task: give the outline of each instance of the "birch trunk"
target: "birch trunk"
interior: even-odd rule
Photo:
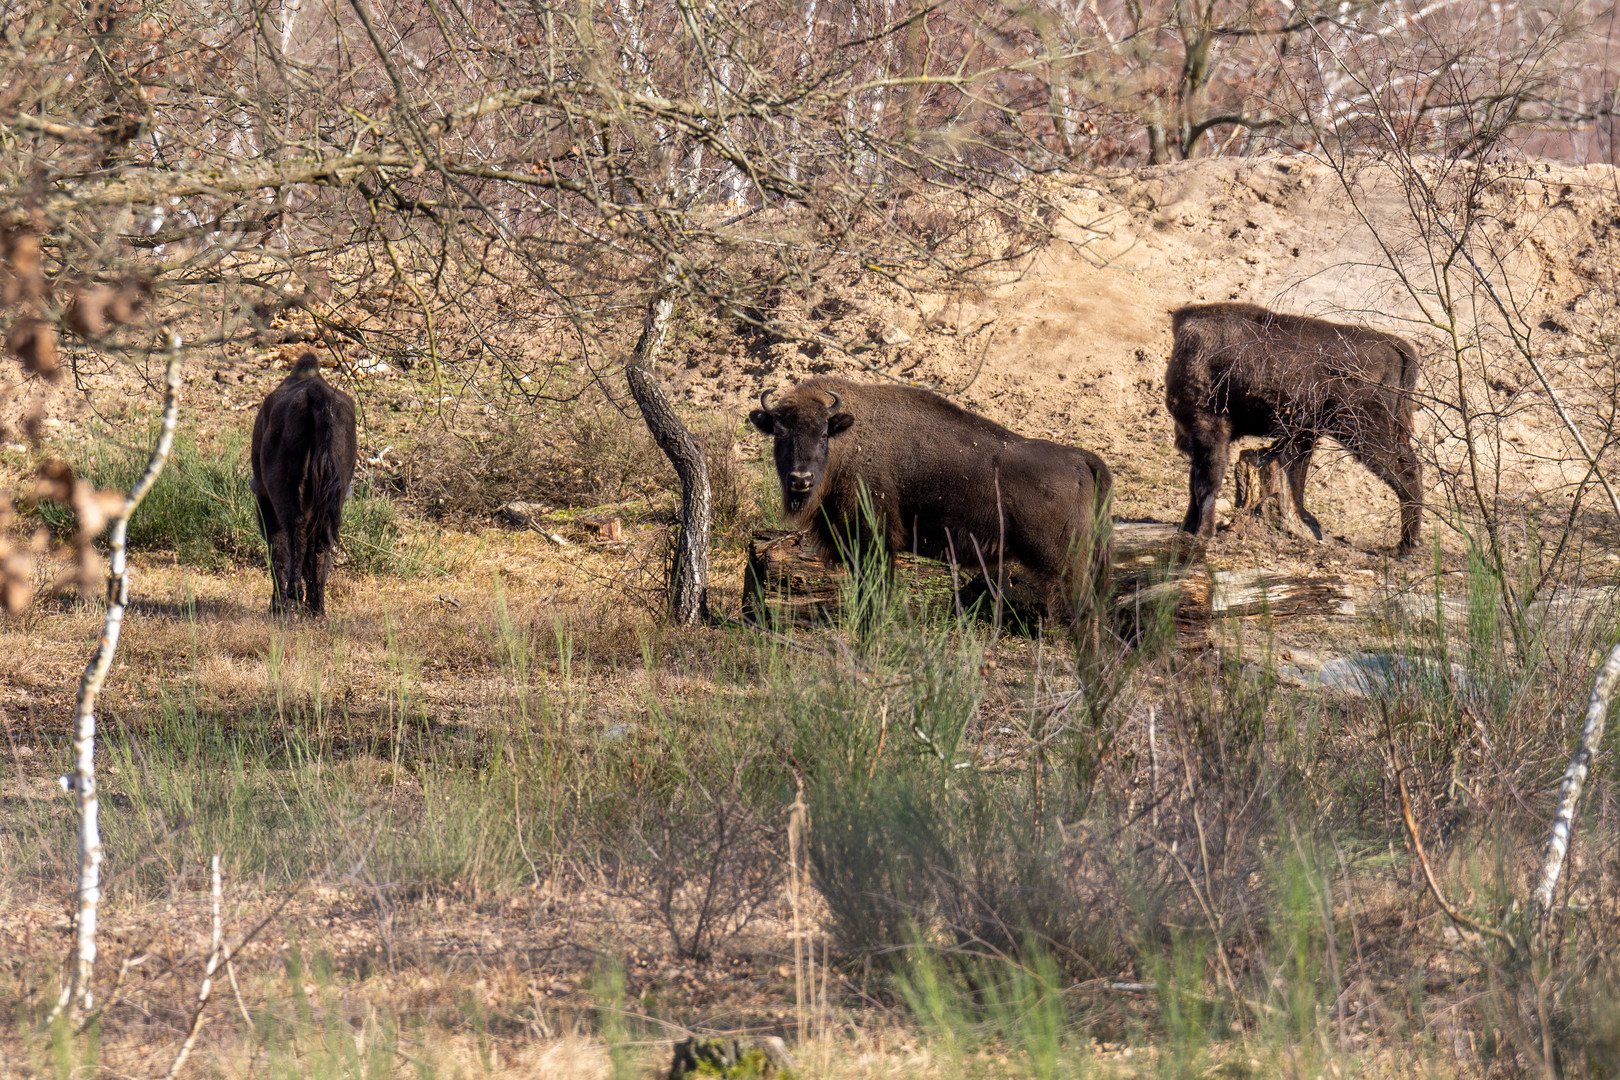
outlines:
[[[75,765],[73,773],[60,780],[74,795],[80,818],[80,853],[75,960],[69,979],[51,1016],[52,1021],[66,1009],[87,1013],[93,1006],[93,970],[97,952],[96,932],[103,848],[99,831],[99,808],[94,759],[97,702],[116,652],[129,599],[129,579],[126,544],[129,516],[136,510],[163,469],[172,446],[177,421],[181,380],[181,341],[177,335],[169,335],[164,402],[159,435],[145,470],[126,494],[122,511],[112,522],[108,582],[108,606],[99,642],[81,677],[76,703]]]
[[[1540,882],[1535,892],[1536,904],[1543,919],[1549,914],[1572,832],[1576,807],[1592,761],[1601,743],[1610,702],[1620,678],[1620,644],[1616,644],[1597,674],[1589,700],[1584,724],[1577,749],[1566,770],[1543,862]]]

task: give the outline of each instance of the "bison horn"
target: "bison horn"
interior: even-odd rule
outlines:
[[[763,390],[759,398],[761,409],[767,412],[770,411],[769,399],[771,392],[768,388]]]
[[[836,392],[828,389],[827,393],[832,397],[832,402],[828,410],[829,414],[835,412],[839,409],[841,402],[841,396]]]

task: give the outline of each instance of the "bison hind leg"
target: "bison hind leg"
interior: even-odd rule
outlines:
[[[297,609],[303,602],[303,591],[300,572],[302,557],[298,534],[296,510],[285,505],[277,507],[272,499],[261,495],[259,500],[261,521],[265,529],[272,580],[271,610],[273,614]]]
[[[319,616],[324,614],[324,592],[330,569],[332,557],[330,545],[321,537],[311,537],[305,544],[304,564],[301,569],[303,580],[305,608],[312,615]]]
[[[1422,466],[1408,438],[1398,432],[1380,444],[1363,444],[1348,447],[1360,462],[1389,486],[1399,501],[1401,517],[1401,536],[1397,550],[1397,555],[1406,556],[1416,549],[1419,542],[1423,509]]]

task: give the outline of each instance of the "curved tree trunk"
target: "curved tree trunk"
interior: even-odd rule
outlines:
[[[709,620],[706,596],[709,540],[712,511],[712,496],[703,449],[675,412],[667,394],[652,373],[652,365],[666,335],[673,304],[673,289],[667,283],[649,302],[641,336],[625,369],[628,385],[649,430],[674,467],[682,485],[680,530],[670,581],[671,613],[676,624],[687,625]]]

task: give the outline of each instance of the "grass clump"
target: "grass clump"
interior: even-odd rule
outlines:
[[[172,550],[184,562],[213,569],[256,558],[262,559],[265,550],[246,464],[246,434],[238,430],[223,432],[212,446],[205,448],[189,435],[177,435],[164,471],[129,523],[128,546],[133,550]],[[79,477],[102,489],[128,490],[146,468],[151,448],[115,442],[105,430],[93,430],[85,444],[69,463]],[[42,504],[40,514],[57,533],[70,532],[74,524],[71,509],[55,504]]]

